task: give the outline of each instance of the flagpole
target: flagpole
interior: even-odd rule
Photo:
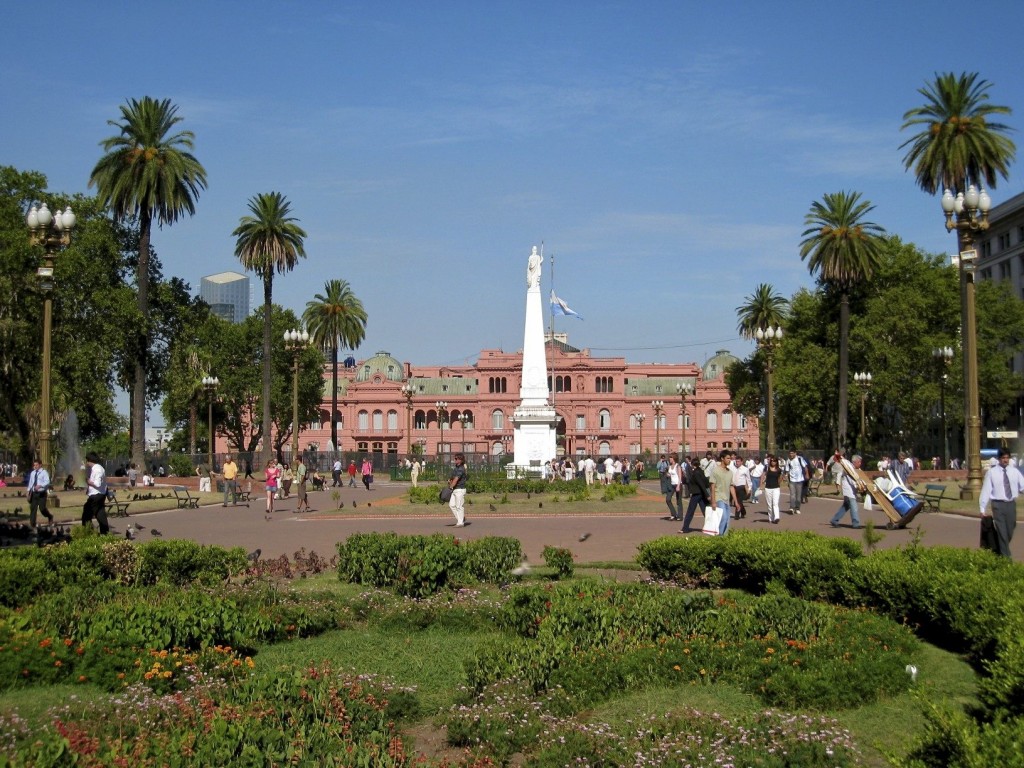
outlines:
[[[549,297],[549,332],[550,342],[548,346],[548,361],[549,379],[551,383],[550,390],[551,406],[555,407],[555,374],[553,364],[554,330],[554,311]],[[550,277],[551,292],[554,292],[554,279],[555,257],[552,253],[550,260]],[[556,457],[557,455],[557,434],[556,436]]]

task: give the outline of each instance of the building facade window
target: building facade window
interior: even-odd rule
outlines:
[[[496,430],[500,430],[504,429],[504,413],[499,409],[497,409],[492,412],[492,429]]]
[[[599,393],[609,393],[613,392],[613,380],[611,376],[598,376],[595,381],[595,391]]]
[[[383,431],[383,412],[379,410],[375,410],[372,415],[372,430],[376,432]]]
[[[706,426],[707,430],[718,430],[718,415],[716,411],[710,410],[706,414]]]
[[[390,431],[394,431],[398,429],[398,414],[396,410],[389,410],[387,414],[387,429]]]
[[[727,410],[722,412],[722,431],[731,431],[732,429],[733,413]]]
[[[359,431],[364,432],[369,429],[369,416],[368,412],[364,410],[360,410],[357,417],[357,427]]]
[[[581,414],[576,414],[576,431],[584,431],[586,428],[586,420],[585,415]]]
[[[599,429],[611,429],[611,415],[609,410],[605,409],[601,409],[598,415]]]

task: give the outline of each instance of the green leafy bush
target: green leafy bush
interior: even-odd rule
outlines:
[[[554,570],[556,578],[563,579],[570,578],[574,572],[574,557],[570,549],[546,545],[542,551],[542,556],[547,566]]]
[[[463,543],[463,566],[466,576],[470,579],[486,583],[499,584],[507,582],[511,576],[511,572],[524,559],[520,540],[510,537],[489,536],[473,540],[469,540]]]
[[[189,477],[193,475],[195,470],[190,457],[185,455],[172,453],[168,459],[168,471],[172,477]]]

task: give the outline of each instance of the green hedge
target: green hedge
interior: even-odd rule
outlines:
[[[981,675],[978,694],[983,706],[975,716],[934,711],[929,716],[929,730],[904,766],[970,766],[988,764],[986,755],[994,754],[985,734],[996,731],[1002,734],[1022,733],[1024,713],[1024,566],[986,551],[915,545],[862,555],[854,544],[811,534],[784,534],[738,531],[725,538],[661,538],[641,545],[637,560],[656,577],[682,583],[763,591],[770,582],[796,595],[824,598],[839,604],[867,607],[913,627],[919,635],[952,652],[966,655]]]
[[[449,586],[459,586],[468,581],[501,583],[509,580],[512,569],[522,561],[521,545],[517,539],[502,537],[488,537],[464,542],[454,537],[441,534],[426,536],[399,536],[393,532],[381,533],[356,533],[338,545],[338,576],[341,581],[391,588],[405,596],[420,598],[433,594]]]

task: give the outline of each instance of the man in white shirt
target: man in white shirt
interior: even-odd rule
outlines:
[[[1011,452],[1005,448],[1000,448],[997,457],[998,463],[987,471],[983,480],[979,504],[982,521],[981,543],[983,548],[990,549],[1005,557],[1011,557],[1010,546],[1016,523],[1016,497],[1024,493],[1024,477],[1018,469],[1010,465]],[[991,517],[986,512],[986,508],[991,505]]]
[[[596,467],[596,463],[592,457],[588,456],[584,462],[584,473],[586,485],[590,486],[594,484],[594,476]]]
[[[604,461],[604,484],[608,485],[612,484],[614,477],[614,459],[609,455]]]
[[[808,479],[808,466],[805,460],[794,450],[790,450],[787,466],[790,496],[790,513],[799,515],[805,483]]]
[[[33,468],[29,475],[27,488],[29,501],[30,517],[30,527],[35,530],[37,522],[37,511],[47,518],[49,524],[54,521],[53,515],[49,513],[47,503],[48,491],[51,481],[47,470],[43,468],[39,460],[35,459],[32,464]]]
[[[107,492],[106,473],[97,454],[91,452],[86,456],[87,496],[83,509],[82,526],[90,525],[94,516],[97,520],[101,534],[109,534],[109,526],[105,510],[105,504]]]
[[[736,503],[734,515],[735,519],[746,518],[746,511],[744,503],[748,496],[751,483],[750,472],[743,460],[737,457],[734,461],[732,470],[733,478],[732,482]]]

